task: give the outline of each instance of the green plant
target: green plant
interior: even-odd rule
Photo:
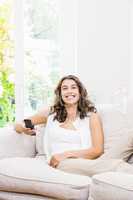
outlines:
[[[14,83],[13,83],[9,81],[9,76],[11,74],[7,71],[5,71],[0,73],[1,90],[0,103],[0,127],[4,126],[6,123],[14,121],[15,119],[14,114],[15,116],[15,108],[14,91]]]
[[[2,127],[9,122],[13,122],[15,119],[15,101],[14,86],[14,82],[11,78],[12,75],[14,75],[13,66],[13,44],[12,40],[10,36],[11,26],[10,27],[11,10],[12,2],[10,1],[4,1],[4,3],[0,5],[0,127]]]

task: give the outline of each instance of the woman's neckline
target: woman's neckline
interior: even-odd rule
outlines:
[[[77,129],[74,124],[76,124],[74,123],[78,120],[78,116],[75,118],[76,119],[69,122],[72,123],[72,124],[75,129],[69,128],[67,128],[60,125],[64,123],[59,123],[61,122],[58,123],[59,127],[63,129],[72,131],[76,132],[77,130]]]

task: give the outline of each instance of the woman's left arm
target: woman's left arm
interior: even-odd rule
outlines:
[[[90,159],[94,159],[98,157],[103,153],[104,149],[104,137],[102,123],[100,117],[98,113],[92,113],[90,117],[90,127],[92,142],[92,146],[90,148],[82,150],[77,150],[65,152],[63,153],[66,154],[65,158],[81,158]]]

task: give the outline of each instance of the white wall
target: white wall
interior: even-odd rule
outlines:
[[[59,34],[60,32],[60,44],[61,52],[60,50],[61,56],[61,61],[62,75],[76,73],[77,69],[77,19],[78,21],[77,14],[78,6],[77,2],[79,1],[75,0],[59,0],[60,20],[60,29]]]
[[[79,20],[78,29],[78,72],[81,76],[89,90],[95,93],[97,101],[105,103],[111,103],[116,100],[113,99],[118,95],[123,96],[119,93],[126,93],[126,89],[128,92],[129,86],[129,76],[128,53],[128,1],[126,0],[89,0],[79,0],[79,9],[78,22]]]
[[[65,70],[64,69],[64,73],[73,73],[78,74],[86,86],[90,94],[96,97],[97,102],[104,103],[112,103],[117,101],[129,92],[130,85],[129,76],[130,78],[129,59],[129,12],[128,5],[130,0],[89,0],[60,0],[62,3],[62,38],[61,42],[63,55],[61,64]]]
[[[129,59],[130,75],[130,96],[133,97],[133,0],[129,0],[128,3],[129,1]]]

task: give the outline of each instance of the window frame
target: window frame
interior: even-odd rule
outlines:
[[[15,71],[15,97],[16,111],[15,113],[16,121],[20,121],[23,119],[24,115],[24,33],[23,16],[24,18],[23,9],[23,1],[14,0],[14,21],[15,27],[14,31],[15,53],[14,61]]]

